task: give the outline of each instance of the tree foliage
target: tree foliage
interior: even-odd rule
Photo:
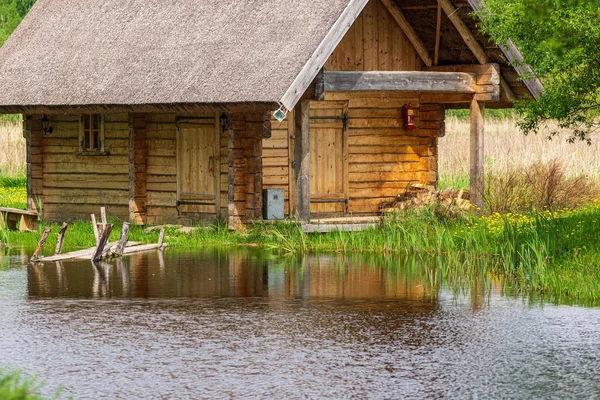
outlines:
[[[33,5],[36,0],[0,0],[0,46],[2,46],[6,40],[17,26]]]
[[[598,121],[600,114],[600,0],[486,0],[482,15],[484,22],[484,30],[499,44],[506,43],[511,38],[521,50],[527,63],[531,65],[545,86],[544,93],[537,102],[525,102],[517,104],[517,109],[521,117],[520,125],[525,133],[536,133],[550,119],[558,120],[560,128],[566,128],[572,131],[571,141],[578,139],[590,141],[592,134],[599,128]]]

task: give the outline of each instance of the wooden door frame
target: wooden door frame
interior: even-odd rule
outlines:
[[[345,206],[344,215],[348,215],[349,191],[349,129],[348,125],[349,121],[348,117],[349,105],[349,101],[343,100],[345,101],[330,101],[332,108],[342,108],[342,112],[341,117],[343,118],[342,135],[341,134],[342,145],[341,143],[342,151],[342,194],[346,201]],[[310,103],[329,103],[326,101],[313,101]],[[312,129],[309,128],[309,134],[312,140]],[[336,118],[341,116],[334,115]],[[312,197],[312,193],[310,193],[311,199]]]
[[[181,174],[180,167],[180,124],[186,124],[193,125],[195,121],[207,121],[214,120],[215,149],[214,150],[213,161],[214,165],[213,167],[215,182],[215,212],[217,219],[221,216],[220,192],[221,188],[220,151],[220,138],[221,134],[220,127],[220,115],[217,111],[213,116],[209,115],[205,116],[183,116],[177,117],[176,122],[176,183],[177,185],[176,200],[178,204],[181,199],[181,183],[180,178]]]

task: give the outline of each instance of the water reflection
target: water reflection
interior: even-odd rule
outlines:
[[[408,299],[435,302],[436,292],[422,274],[396,266],[383,265],[375,260],[362,257],[346,257],[337,255],[315,256],[281,260],[267,254],[256,253],[207,250],[203,251],[171,251],[140,254],[120,259],[113,263],[93,263],[88,261],[33,265],[28,266],[28,293],[31,298],[163,298],[258,297],[332,298],[341,299]]]
[[[78,399],[114,398],[368,398],[525,398],[572,397],[593,398],[600,390],[596,374],[600,365],[600,310],[551,306],[539,307],[495,292],[493,280],[469,280],[463,297],[440,286],[439,275],[430,273],[441,260],[399,259],[377,257],[311,256],[299,259],[283,258],[257,251],[171,250],[138,255],[110,263],[92,264],[88,261],[26,266],[26,258],[17,252],[4,260],[19,267],[0,269],[0,362],[42,377],[51,390],[61,385]]]

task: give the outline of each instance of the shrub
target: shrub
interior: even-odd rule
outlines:
[[[554,160],[547,163],[538,162],[528,167],[520,169],[510,168],[503,171],[494,171],[486,174],[486,184],[484,196],[487,213],[501,213],[547,209],[574,208],[591,202],[598,197],[600,190],[598,183],[586,175],[579,175],[571,177],[567,176],[561,162]]]

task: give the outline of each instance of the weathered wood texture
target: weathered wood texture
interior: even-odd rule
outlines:
[[[147,157],[146,134],[146,114],[129,114],[129,214],[129,220],[135,224],[142,225],[146,223],[147,206],[146,202],[147,196],[147,167],[146,163]]]
[[[379,72],[369,71],[365,72],[355,71],[329,71],[324,74],[325,84],[325,91],[329,92],[336,91],[395,91],[465,93],[475,93],[476,87],[475,74],[462,72],[432,71],[397,71]]]
[[[52,135],[43,135],[41,128],[41,115],[27,116],[23,132],[27,139],[28,165],[28,196],[30,208],[36,210],[38,198],[43,203],[45,219],[53,221],[88,220],[90,213],[97,213],[100,206],[106,206],[110,216],[139,223],[213,222],[217,217],[216,207],[180,206],[181,214],[177,213],[177,114],[106,114],[105,119],[105,144],[107,156],[78,155],[79,116],[75,115],[57,115],[49,116],[54,131]],[[261,196],[254,191],[261,186],[260,171],[261,140],[263,113],[250,115],[239,114],[237,120],[244,120],[237,133],[238,140],[231,149],[239,165],[244,165],[235,179],[236,184],[237,214],[244,219],[261,217]],[[216,176],[219,169],[221,179],[216,182],[217,206],[224,219],[228,216],[229,137],[215,123],[212,135],[219,135],[220,148],[216,149],[211,161]],[[202,115],[211,115],[217,121],[216,113]],[[201,115],[195,114],[190,118],[196,118]]]
[[[325,65],[325,71],[409,71],[420,70],[423,62],[408,38],[383,3],[379,0],[371,0],[366,6],[344,37]]]
[[[42,201],[45,220],[53,221],[86,220],[90,213],[97,212],[99,206],[106,205],[111,216],[127,220],[129,215],[129,127],[127,114],[107,114],[105,120],[105,148],[107,155],[99,156],[79,155],[79,115],[48,115],[54,133],[44,135],[41,130],[40,116],[32,116],[26,123],[31,128],[25,132],[29,138],[28,147],[29,205],[31,209],[37,209],[36,198]]]
[[[235,225],[250,220],[262,218],[262,158],[263,140],[262,140],[264,116],[261,112],[254,114],[233,114],[232,126],[233,130],[233,153],[233,183],[234,187],[233,215],[233,220],[229,223]],[[224,180],[224,187],[227,187],[227,180]],[[229,203],[225,201],[225,206]]]
[[[303,222],[307,222],[310,217],[311,162],[310,158],[311,144],[310,119],[310,101],[306,100],[301,100],[297,105],[294,111],[295,116],[294,135],[294,165],[295,187],[295,210],[297,218]]]
[[[354,215],[377,213],[380,204],[392,200],[410,184],[417,183],[437,185],[437,139],[444,134],[444,106],[439,104],[422,104],[419,94],[398,92],[362,93],[339,92],[326,94],[323,102],[311,101],[311,151],[318,154],[310,160],[313,168],[318,165],[322,172],[311,171],[311,199],[336,199],[346,197],[348,201],[348,211]],[[271,138],[263,140],[263,160],[264,168],[263,183],[266,187],[284,189],[286,201],[286,216],[290,211],[289,204],[294,202],[294,188],[289,174],[293,159],[293,130],[295,117],[293,113],[282,123],[273,123],[273,134]],[[416,129],[412,131],[404,130],[401,115],[401,107],[410,102],[415,108]],[[310,210],[314,215],[343,212],[344,205],[340,203],[313,203]],[[348,117],[345,134],[343,120],[339,118],[318,118],[327,116],[342,117],[345,113]]]
[[[24,136],[26,139],[26,152],[27,174],[28,179],[27,184],[27,197],[28,209],[39,212],[39,205],[37,200],[42,198],[43,194],[43,156],[44,152],[43,141],[43,134],[41,121],[42,115],[26,115],[23,122]]]
[[[480,209],[483,210],[484,202],[484,133],[485,121],[484,117],[485,109],[485,103],[480,102],[473,100],[471,104],[470,113],[470,176],[471,202]]]
[[[146,145],[147,143],[147,223],[151,224],[180,222],[192,224],[213,222],[219,214],[226,219],[228,215],[228,133],[221,130],[216,113],[198,115],[180,116],[180,128],[186,131],[180,137],[181,141],[179,150],[186,159],[179,162],[186,168],[181,168],[179,180],[181,187],[180,200],[185,201],[211,202],[216,205],[197,205],[183,204],[179,206],[180,213],[177,212],[178,180],[178,169],[177,114],[148,114]],[[211,199],[203,199],[203,195],[210,195]],[[207,121],[196,119],[203,116]],[[197,155],[192,154],[194,148]]]

